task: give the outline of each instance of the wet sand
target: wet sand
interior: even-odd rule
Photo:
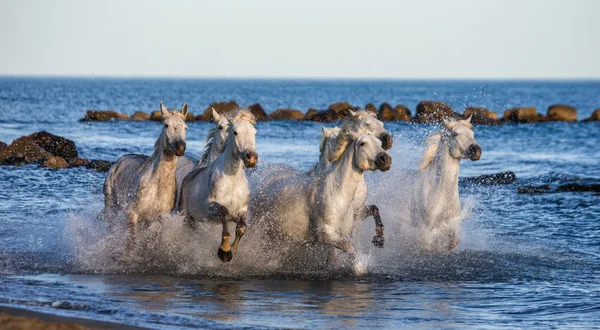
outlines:
[[[65,330],[100,329],[146,329],[138,327],[123,324],[71,317],[67,317],[27,310],[27,309],[0,306],[0,329],[19,330],[24,329]]]

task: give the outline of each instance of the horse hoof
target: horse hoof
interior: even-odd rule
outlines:
[[[384,237],[379,235],[375,235],[372,241],[372,242],[375,247],[382,248],[384,247],[384,241],[385,241]]]
[[[228,262],[232,260],[233,256],[233,255],[232,251],[228,251],[226,252],[224,251],[219,248],[217,254],[220,260],[224,262]]]

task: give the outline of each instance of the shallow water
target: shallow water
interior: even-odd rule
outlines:
[[[506,186],[485,186],[461,182],[460,191],[466,217],[461,228],[461,242],[454,252],[441,254],[414,251],[394,223],[403,213],[384,200],[370,200],[385,207],[386,245],[382,250],[370,246],[374,224],[366,220],[356,243],[367,274],[356,277],[344,266],[332,271],[303,268],[282,268],[275,251],[266,250],[259,233],[249,232],[240,245],[241,251],[230,264],[222,264],[215,255],[219,232],[191,232],[174,215],[147,230],[148,250],[127,264],[114,259],[114,252],[122,246],[120,236],[111,236],[93,220],[103,204],[101,187],[105,174],[84,169],[50,170],[29,166],[0,168],[0,302],[57,314],[107,320],[156,328],[215,327],[299,327],[303,328],[380,327],[597,327],[600,323],[600,197],[591,193],[516,194],[517,188],[524,185],[579,183],[600,183],[599,123],[544,123],[531,125],[477,126],[474,133],[484,152],[479,162],[462,162],[461,177],[514,170],[519,181]],[[187,100],[193,113],[200,113],[211,101],[235,99],[241,104],[260,102],[268,112],[280,107],[325,108],[328,103],[345,100],[358,105],[374,102],[404,103],[413,109],[420,99],[441,99],[459,110],[466,105],[485,106],[498,111],[516,105],[536,105],[541,113],[552,102],[576,105],[581,120],[599,106],[600,82],[524,82],[260,81],[28,79],[1,78],[0,89],[0,140],[6,142],[41,129],[75,140],[82,157],[113,160],[126,153],[150,153],[161,125],[148,122],[77,123],[87,108],[109,108],[126,112],[154,109],[161,98],[167,106],[178,107]],[[306,170],[316,162],[321,123],[269,122],[258,123],[257,147],[262,165],[281,161]],[[423,149],[422,140],[436,130],[435,126],[385,123],[394,136],[392,171],[366,174],[373,197],[387,184],[403,190],[403,183],[396,180],[402,170],[415,168]],[[200,156],[208,123],[189,123],[187,152]]]

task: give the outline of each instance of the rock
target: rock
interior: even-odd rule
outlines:
[[[537,113],[536,107],[520,107],[516,108],[509,109],[504,111],[504,116],[502,120],[515,123],[523,123],[538,122],[542,119]]]
[[[518,188],[517,193],[520,194],[543,194],[552,192],[552,188],[548,185],[542,185],[540,186],[526,186]]]
[[[422,101],[417,104],[416,112],[415,121],[423,123],[428,122],[436,122],[440,121],[444,118],[454,116],[454,112],[450,106],[442,102],[436,101]]]
[[[593,192],[600,193],[600,184],[597,184],[585,185],[574,183],[570,183],[572,184],[568,184],[560,185],[556,190],[556,192]]]
[[[146,113],[142,111],[136,111],[130,118],[130,120],[137,121],[141,121],[150,120],[151,116],[151,115]]]
[[[23,158],[24,162],[28,164],[31,163],[40,163],[44,161],[53,155],[36,144],[32,139],[26,136],[23,136],[13,141],[9,147],[17,158]]]
[[[393,109],[388,103],[384,103],[380,106],[378,114],[378,118],[383,121],[409,121],[411,116],[410,110],[403,105],[398,105]]]
[[[257,103],[249,106],[248,108],[253,115],[254,115],[256,120],[259,121],[265,121],[269,119],[269,117],[262,107],[259,103]],[[212,117],[212,112],[211,115]]]
[[[72,167],[77,167],[86,166],[89,164],[89,160],[86,158],[72,158],[68,160],[69,165]]]
[[[55,156],[58,156],[66,159],[78,157],[78,152],[76,148],[75,143],[71,140],[49,133],[45,131],[41,131],[27,136],[32,140],[39,146],[48,152]]]
[[[304,115],[300,110],[290,109],[277,109],[269,115],[269,119],[272,120],[302,120],[304,119]]]
[[[367,111],[373,112],[374,113],[378,113],[378,111],[376,107],[373,103],[370,103],[366,105],[364,109]]]
[[[471,177],[465,178],[465,181],[476,184],[491,185],[501,185],[512,184],[517,180],[516,173],[509,171],[505,172],[500,173],[483,175],[475,177]]]
[[[484,125],[497,125],[503,123],[499,119],[498,114],[494,112],[484,108],[476,107],[467,107],[462,116],[465,119],[472,115],[471,123],[475,124]]]
[[[11,149],[7,147],[8,148],[1,148],[0,151],[0,165],[19,165],[25,163],[25,160],[23,155],[18,155]]]
[[[596,109],[589,118],[588,118],[583,121],[600,121],[600,108],[598,109]]]
[[[99,172],[108,172],[112,164],[113,163],[108,161],[102,160],[90,160],[88,164],[87,163],[86,168],[90,169],[94,169]]]
[[[161,111],[157,110],[155,110],[151,112],[149,120],[152,121],[161,121],[163,120]]]
[[[87,110],[85,116],[79,121],[98,121],[121,120],[127,120],[129,116],[125,113],[119,113],[115,111],[111,110]]]
[[[349,115],[349,110],[358,110],[358,108],[354,107],[347,102],[337,102],[339,103],[334,103],[329,105],[328,110],[332,111],[339,115],[341,115],[341,119],[342,118],[346,116]]]
[[[70,167],[66,160],[63,158],[59,156],[52,156],[45,160],[43,164],[44,167],[52,169],[59,169],[66,168]]]
[[[313,118],[318,112],[318,110],[311,108],[309,108],[304,117],[304,121],[305,120],[309,121],[313,119]]]
[[[318,111],[311,117],[311,121],[328,123],[337,121],[344,117],[332,110],[321,110],[323,111]]]
[[[555,105],[551,105],[548,109],[547,116],[550,121],[555,121],[576,122],[577,120],[577,112],[575,108],[567,105],[562,105],[559,104]]]
[[[8,145],[5,143],[1,141],[0,142],[0,149],[3,149],[8,148]]]
[[[212,120],[212,109],[214,108],[215,111],[220,114],[223,113],[232,113],[239,108],[239,106],[236,101],[230,101],[228,102],[216,102],[212,103],[204,110],[203,114],[197,116],[195,120],[204,121],[208,121]]]
[[[195,121],[195,117],[192,112],[188,111],[186,115],[186,119],[184,119],[188,122]],[[179,111],[181,110],[176,110]]]

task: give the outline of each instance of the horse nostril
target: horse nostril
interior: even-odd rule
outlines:
[[[386,163],[386,159],[385,155],[379,155],[379,161],[382,163]]]

